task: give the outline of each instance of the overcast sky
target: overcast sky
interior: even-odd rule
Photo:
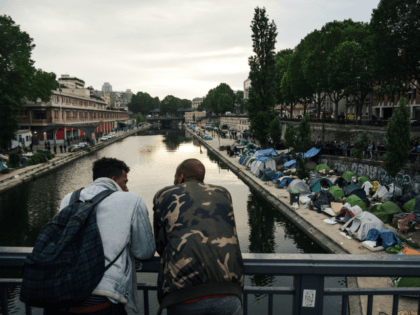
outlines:
[[[10,15],[17,24],[33,38],[36,46],[32,55],[36,67],[57,75],[68,74],[84,80],[87,85],[100,90],[104,82],[109,82],[115,92],[130,89],[135,93],[142,91],[162,99],[167,95],[190,99],[207,94],[208,90],[226,82],[235,90],[243,90],[243,82],[249,74],[248,57],[252,55],[251,24],[255,7],[265,7],[270,20],[274,20],[278,31],[276,50],[295,47],[307,34],[331,21],[349,19],[366,22],[370,20],[372,9],[377,7],[379,0],[215,0],[74,0],[70,1],[56,0],[0,0],[0,14]]]

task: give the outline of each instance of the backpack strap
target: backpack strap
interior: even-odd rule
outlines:
[[[105,267],[104,272],[106,272],[117,260],[122,254],[126,247],[125,245],[124,247],[120,253],[118,254],[116,258]]]
[[[78,190],[72,193],[71,198],[69,204],[70,205],[74,204],[75,203],[80,200],[80,196],[81,192],[84,188],[83,187]]]

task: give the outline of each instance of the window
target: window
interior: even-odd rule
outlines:
[[[47,119],[46,115],[46,111],[44,110],[35,110],[33,111],[34,117],[34,119],[37,120],[42,120]]]
[[[54,112],[54,119],[58,120],[59,118],[59,112],[60,111],[56,110]]]
[[[20,112],[20,116],[27,116],[27,110],[24,110]]]

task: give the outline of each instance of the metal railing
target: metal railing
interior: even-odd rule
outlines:
[[[245,286],[243,298],[244,314],[248,314],[248,295],[253,294],[268,294],[268,314],[274,314],[273,297],[277,295],[291,296],[293,303],[292,315],[323,315],[324,297],[331,296],[342,296],[341,315],[348,314],[350,296],[367,296],[368,300],[366,314],[372,315],[373,297],[381,295],[392,296],[393,301],[392,308],[392,314],[396,315],[398,311],[399,299],[401,295],[420,295],[420,288],[324,288],[325,277],[420,277],[420,265],[418,256],[384,255],[357,255],[311,254],[243,254],[244,265],[246,275],[284,276],[293,276],[294,282],[293,287],[269,287]],[[32,250],[32,248],[0,247],[0,268],[21,268],[26,257]],[[21,286],[21,279],[0,279],[1,306],[4,315],[8,314],[6,291],[7,287]],[[144,314],[149,314],[149,291],[156,291],[157,287],[153,284],[138,283],[138,289],[143,291],[144,304],[143,304]],[[160,258],[155,257],[151,260],[142,262],[141,273],[158,273]],[[26,314],[32,314],[31,307],[25,306]],[[418,310],[420,313],[420,301],[418,297]],[[354,310],[355,313],[362,310]]]

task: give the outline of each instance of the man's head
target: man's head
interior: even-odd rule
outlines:
[[[126,185],[128,181],[127,177],[127,173],[129,173],[130,169],[124,162],[114,158],[101,158],[93,163],[93,179],[94,181],[99,178],[104,177],[109,178],[113,180],[120,186],[123,191],[129,191]]]
[[[192,181],[203,182],[205,175],[205,168],[203,164],[199,160],[195,159],[187,159],[180,164],[177,168],[175,175],[174,184],[175,185],[186,182]]]

